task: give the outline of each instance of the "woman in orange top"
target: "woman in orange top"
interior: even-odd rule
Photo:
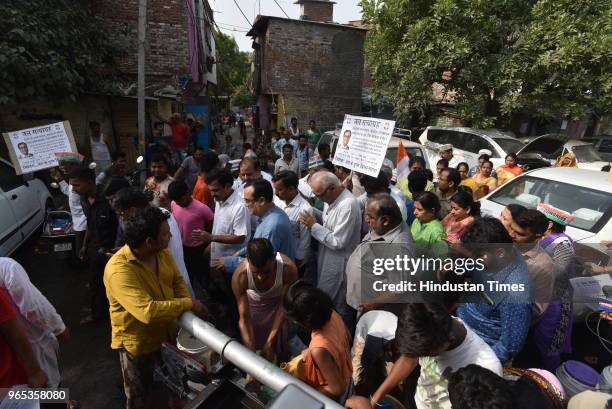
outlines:
[[[496,170],[497,175],[498,187],[502,185],[513,178],[523,173],[523,169],[517,164],[517,155],[514,153],[509,153],[505,159],[505,165],[499,166]]]
[[[288,291],[284,301],[284,306],[288,317],[311,332],[311,341],[307,349],[302,353],[304,364],[304,376],[302,380],[320,392],[332,398],[337,399],[341,398],[348,386],[352,373],[350,350],[350,336],[340,315],[334,311],[332,301],[326,293],[303,282],[297,281]]]

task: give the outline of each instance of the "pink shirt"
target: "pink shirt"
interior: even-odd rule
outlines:
[[[201,230],[203,229],[210,232],[212,228],[213,217],[213,213],[209,207],[202,203],[196,200],[192,200],[190,204],[186,207],[181,207],[173,201],[171,204],[171,211],[177,221],[181,235],[183,245],[187,247],[196,247],[204,244],[200,241],[192,239],[192,230]]]

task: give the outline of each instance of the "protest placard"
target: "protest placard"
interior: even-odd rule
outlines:
[[[373,177],[377,177],[379,173],[387,151],[387,147],[394,130],[395,125],[395,121],[374,118],[345,115],[343,126],[339,138],[333,160],[333,164],[341,166]]]
[[[7,145],[10,158],[15,168],[17,174],[28,173],[57,166],[59,165],[54,154],[58,152],[78,151],[70,125],[68,121],[64,121],[51,124],[2,134]]]

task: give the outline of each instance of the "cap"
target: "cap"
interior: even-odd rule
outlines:
[[[452,151],[453,149],[453,145],[451,144],[444,144],[440,146],[439,149],[440,152]]]
[[[491,150],[487,149],[481,149],[478,151],[478,155],[486,155],[491,156],[492,154]]]
[[[392,176],[394,168],[394,164],[393,163],[390,159],[386,158],[383,161],[381,170],[387,174],[388,176]]]
[[[77,162],[79,163],[83,161],[84,157],[84,156],[76,152],[56,152],[54,154],[58,162],[59,161],[73,162]]]
[[[308,169],[311,169],[319,166],[323,166],[324,164],[324,162],[319,155],[314,155],[309,158],[308,167]]]
[[[557,208],[545,203],[541,203],[537,206],[537,210],[541,212],[550,220],[559,224],[563,225],[567,225],[572,221],[576,219],[576,217],[569,213]]]
[[[251,149],[249,149],[245,152],[244,157],[244,159],[256,159],[257,157],[256,153]]]

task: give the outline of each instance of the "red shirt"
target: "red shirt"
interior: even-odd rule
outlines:
[[[212,195],[209,190],[203,178],[200,174],[198,177],[192,193],[192,198],[195,199],[208,206],[211,207],[213,200]]]
[[[181,122],[174,122],[169,124],[172,130],[172,143],[175,149],[186,149],[187,147],[189,135],[189,127],[185,124]]]
[[[24,367],[11,347],[1,335],[0,337],[0,388],[9,388],[15,385],[23,384],[27,384],[27,374]],[[16,317],[16,311],[12,304],[9,296],[5,289],[0,288],[0,325],[8,322]]]

